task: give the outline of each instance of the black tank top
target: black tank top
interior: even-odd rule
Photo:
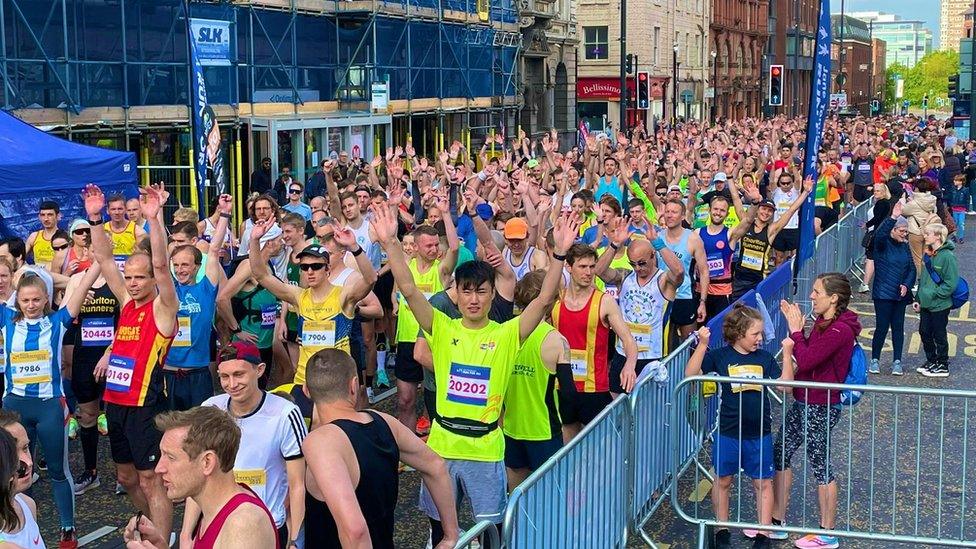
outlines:
[[[755,224],[749,230],[740,240],[738,245],[739,249],[733,271],[733,292],[737,293],[753,289],[765,276],[769,270],[769,256],[771,247],[768,237],[768,225],[758,232],[755,231]]]
[[[371,422],[365,423],[349,420],[336,420],[332,422],[346,434],[355,453],[360,472],[360,478],[355,494],[369,531],[373,548],[394,548],[393,538],[394,516],[397,502],[399,449],[392,433],[385,420],[373,411],[365,410],[372,418]],[[306,534],[306,543],[310,548],[341,548],[336,522],[326,504],[306,492],[305,504],[306,510],[305,524]],[[316,479],[320,486],[326,479]]]
[[[106,283],[100,287],[93,290],[94,298],[83,304],[72,328],[75,336],[74,343],[73,359],[85,361],[93,360],[97,361],[104,353],[106,348],[112,342],[119,315],[119,302]]]

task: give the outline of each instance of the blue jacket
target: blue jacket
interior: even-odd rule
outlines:
[[[903,285],[910,290],[914,284],[917,274],[908,243],[895,241],[890,236],[895,224],[895,220],[889,217],[880,224],[875,232],[874,243],[874,256],[875,272],[872,291],[872,299],[895,300],[907,300],[911,298],[910,292],[903,297],[900,294],[900,286]]]
[[[950,208],[954,206],[958,207],[962,207],[968,210],[970,201],[970,190],[965,186],[958,188],[954,186],[950,190],[950,192],[947,197],[947,201]]]

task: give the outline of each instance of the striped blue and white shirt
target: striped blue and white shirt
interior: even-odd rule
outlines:
[[[4,346],[6,353],[4,368],[6,384],[5,394],[46,399],[64,396],[61,375],[61,355],[63,335],[73,318],[65,307],[38,319],[23,319],[14,323],[15,310],[0,304],[0,321],[4,328]]]

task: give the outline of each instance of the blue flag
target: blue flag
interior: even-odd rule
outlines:
[[[212,54],[202,42],[212,42],[213,33],[209,33],[209,27],[200,24],[208,20],[194,20],[187,17],[188,22],[190,57],[192,70],[191,93],[193,139],[193,168],[195,172],[199,210],[202,216],[209,215],[204,199],[204,189],[209,183],[218,187],[218,192],[222,192],[223,173],[223,161],[221,151],[222,140],[215,113],[208,103],[206,87],[203,70],[204,60],[209,60]],[[209,53],[202,61],[200,53],[201,48]],[[208,65],[217,63],[207,61]]]
[[[817,157],[821,142],[829,100],[831,73],[831,29],[829,0],[820,0],[819,20],[815,44],[815,60],[811,88],[808,117],[808,125],[804,149],[803,178],[812,177],[816,183],[817,175]],[[800,210],[800,230],[798,254],[798,260],[795,264],[798,273],[801,263],[814,255],[815,237],[814,221],[816,188],[807,198]]]

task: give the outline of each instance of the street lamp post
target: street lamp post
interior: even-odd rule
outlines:
[[[716,119],[717,87],[717,52],[713,50],[710,53],[712,65],[712,80],[711,85],[713,91],[710,106],[710,121],[713,126]]]
[[[677,42],[674,42],[673,47],[672,80],[673,78],[672,103],[672,127],[676,126],[677,118],[677,109],[678,87],[678,60],[679,46]]]

